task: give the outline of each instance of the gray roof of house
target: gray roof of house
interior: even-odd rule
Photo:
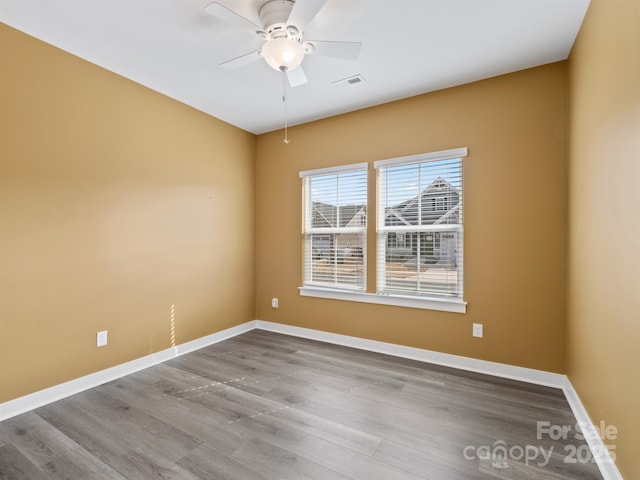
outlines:
[[[385,216],[385,225],[391,226],[400,225],[424,225],[440,223],[454,224],[459,222],[459,211],[458,207],[460,194],[458,189],[442,178],[437,178],[418,195],[386,209]],[[338,206],[322,202],[313,202],[312,223],[314,227],[346,227],[360,211],[367,208],[365,204],[358,204]],[[436,198],[444,198],[444,208],[440,209],[434,208]]]

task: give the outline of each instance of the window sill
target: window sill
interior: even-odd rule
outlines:
[[[433,310],[457,313],[466,313],[466,309],[467,303],[463,301],[446,299],[430,298],[396,295],[387,295],[357,292],[352,292],[341,290],[307,286],[299,287],[300,296],[333,299],[394,306]]]

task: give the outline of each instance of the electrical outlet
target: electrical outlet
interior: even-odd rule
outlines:
[[[483,337],[483,324],[475,323],[473,325],[473,336],[476,337]]]
[[[97,332],[96,339],[96,343],[97,347],[99,347],[107,345],[108,339],[108,333],[106,330],[104,331]]]
[[[279,303],[278,298],[274,298],[276,297],[272,298],[271,304],[272,308],[277,308],[279,307]]]

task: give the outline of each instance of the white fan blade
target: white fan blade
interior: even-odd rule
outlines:
[[[310,44],[312,48],[310,49],[309,54],[332,57],[351,60],[356,60],[358,57],[363,43],[357,42],[329,41],[317,41],[312,40],[304,43],[306,44]]]
[[[291,87],[296,87],[307,83],[308,81],[306,76],[301,66],[299,66],[293,70],[287,70],[287,76],[289,83]]]
[[[327,0],[296,0],[286,23],[294,25],[302,32],[325,4]]]
[[[262,31],[263,29],[245,17],[230,9],[217,2],[213,2],[206,6],[204,10],[209,13],[229,23],[241,28],[254,32]]]
[[[235,70],[249,64],[262,58],[260,51],[256,51],[240,56],[224,62],[220,64],[220,67],[230,70]]]

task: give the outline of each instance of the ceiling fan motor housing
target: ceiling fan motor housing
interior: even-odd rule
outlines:
[[[294,2],[290,0],[271,0],[262,6],[259,12],[260,20],[270,39],[281,38],[287,38],[295,41],[299,43],[302,41],[302,32],[294,25],[288,25],[287,21],[293,8]]]

